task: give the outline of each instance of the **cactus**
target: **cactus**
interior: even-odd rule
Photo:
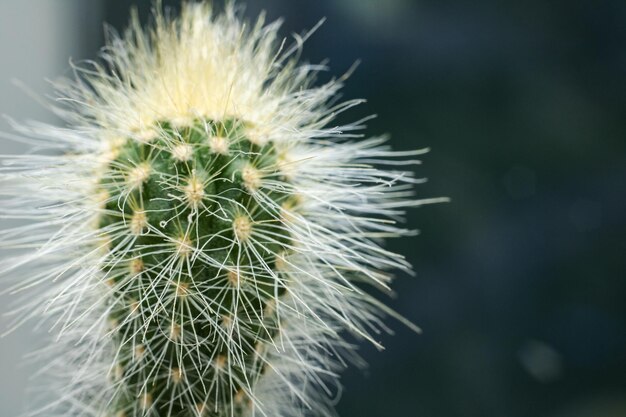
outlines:
[[[337,115],[361,101],[335,102],[343,78],[316,87],[312,83],[320,67],[297,64],[302,37],[297,37],[294,47],[282,50],[277,41],[278,23],[245,25],[231,3],[222,14],[214,14],[208,5],[184,4],[179,18],[166,17],[156,8],[153,30],[144,32],[134,15],[130,29],[121,37],[111,33],[100,62],[77,68],[77,79],[56,83],[63,106],[55,109],[71,126],[63,129],[37,125],[15,127],[40,146],[63,151],[5,158],[0,177],[6,199],[0,208],[5,216],[30,219],[30,224],[4,231],[3,246],[29,249],[4,262],[0,273],[21,278],[10,290],[27,290],[30,301],[18,309],[16,325],[34,316],[51,322],[59,340],[41,354],[48,362],[44,372],[58,389],[57,400],[34,411],[41,415],[112,417],[215,417],[332,415],[332,399],[339,389],[338,372],[349,360],[358,361],[354,346],[342,337],[343,330],[378,345],[374,335],[386,329],[381,320],[389,314],[418,330],[365,291],[368,285],[388,290],[391,269],[411,270],[405,259],[380,247],[382,239],[413,233],[396,225],[405,208],[439,200],[414,200],[412,173],[396,167],[416,162],[405,159],[424,151],[393,153],[380,138],[354,140],[363,122],[332,128],[327,127]]]

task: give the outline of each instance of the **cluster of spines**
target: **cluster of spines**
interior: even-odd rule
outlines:
[[[1,245],[35,250],[0,266],[0,276],[34,264],[34,272],[16,274],[18,291],[40,286],[41,295],[20,306],[15,326],[30,317],[51,320],[62,341],[44,352],[51,363],[41,369],[60,387],[59,398],[33,415],[112,417],[213,417],[334,415],[333,406],[339,392],[338,372],[355,357],[354,346],[342,337],[344,331],[380,346],[377,334],[387,329],[382,318],[388,314],[417,330],[364,289],[368,284],[387,291],[392,269],[411,270],[403,256],[384,250],[381,240],[414,233],[399,226],[406,208],[446,199],[415,200],[413,186],[422,181],[400,166],[418,163],[410,158],[426,151],[392,152],[381,137],[353,141],[366,119],[336,127],[335,117],[362,100],[336,101],[345,77],[314,88],[313,83],[322,66],[297,63],[303,36],[291,47],[280,43],[277,22],[265,25],[262,17],[252,26],[241,21],[232,1],[221,16],[212,13],[208,4],[184,4],[180,20],[156,10],[154,27],[144,31],[136,17],[123,37],[113,34],[101,56],[104,62],[77,69],[78,81],[57,83],[63,108],[55,109],[73,129],[34,126],[20,130],[31,140],[54,153],[10,158],[0,175],[9,202],[0,204],[0,214],[38,222],[0,235]]]
[[[96,193],[103,200],[99,220],[102,279],[105,284],[110,336],[116,353],[110,376],[115,394],[110,406],[115,417],[141,415],[168,416],[241,416],[253,407],[253,387],[266,368],[265,352],[280,331],[276,308],[279,298],[287,291],[288,277],[282,273],[293,245],[287,218],[298,205],[298,199],[281,168],[281,151],[272,140],[258,140],[249,124],[235,119],[222,120],[197,120],[181,127],[165,121],[155,125],[151,134],[112,142],[110,157]],[[275,185],[261,192],[265,182]]]

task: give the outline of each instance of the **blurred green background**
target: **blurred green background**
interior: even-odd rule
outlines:
[[[327,22],[305,45],[303,59],[314,62],[330,58],[330,76],[343,74],[357,59],[363,61],[343,92],[346,98],[366,97],[369,101],[348,115],[346,121],[376,112],[379,117],[369,123],[369,134],[390,133],[396,150],[432,147],[417,173],[430,181],[417,189],[421,197],[450,196],[453,203],[422,208],[409,213],[409,225],[422,231],[420,237],[388,243],[389,247],[406,255],[415,266],[417,277],[399,276],[390,305],[424,329],[419,337],[394,322],[395,336],[380,336],[387,349],[381,353],[364,344],[360,351],[370,364],[368,370],[349,369],[343,376],[345,390],[337,407],[342,417],[469,417],[611,417],[626,416],[626,17],[626,1],[578,1],[344,0],[269,0],[248,2],[245,14],[253,17],[265,9],[270,19],[285,17],[282,34],[300,33],[327,16]],[[130,4],[137,4],[144,19],[149,15],[150,1],[105,0],[57,2],[63,13],[10,5],[3,19],[20,19],[20,14],[37,14],[40,20],[62,18],[67,42],[54,59],[93,59],[103,42],[101,20],[121,30],[128,20]],[[17,41],[15,33],[2,32],[3,50],[36,47],[38,39]],[[15,116],[13,101],[5,96],[2,111]],[[17,397],[12,395],[10,405],[0,405],[0,410],[18,410]],[[11,97],[24,95],[1,84]],[[21,74],[3,73],[2,83]],[[163,1],[176,10],[179,1]],[[42,5],[48,2],[30,0],[23,2]],[[9,341],[19,347],[19,337]],[[5,356],[1,365],[10,369]]]

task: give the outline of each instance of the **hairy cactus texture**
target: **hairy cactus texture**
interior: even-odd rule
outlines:
[[[4,156],[0,177],[3,197],[0,210],[4,218],[27,219],[27,224],[4,231],[0,243],[14,252],[1,266],[0,273],[16,280],[7,291],[28,295],[15,311],[15,326],[33,317],[50,324],[57,339],[37,355],[45,361],[40,380],[48,402],[33,410],[33,415],[97,417],[216,417],[333,415],[332,405],[339,391],[338,372],[349,362],[360,361],[342,332],[377,343],[376,334],[387,329],[381,319],[389,314],[412,326],[369,294],[368,285],[387,291],[392,269],[411,270],[405,259],[380,247],[384,238],[413,234],[397,225],[406,208],[438,200],[415,200],[412,189],[419,180],[400,166],[417,163],[412,157],[424,151],[391,152],[381,138],[359,139],[363,121],[330,128],[335,116],[361,101],[336,101],[343,77],[315,87],[313,81],[321,66],[299,64],[297,59],[304,36],[297,36],[291,48],[277,37],[279,22],[246,24],[232,4],[216,15],[209,6],[188,3],[176,19],[156,9],[150,30],[142,30],[136,16],[123,36],[110,32],[100,61],[75,66],[76,78],[56,82],[60,105],[53,108],[68,124],[62,128],[34,124],[16,127],[34,148],[28,156]]]

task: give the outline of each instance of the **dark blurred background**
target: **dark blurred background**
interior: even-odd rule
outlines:
[[[572,1],[350,0],[318,0],[314,2],[267,0],[249,2],[246,12],[252,18],[265,9],[270,19],[285,17],[282,35],[302,32],[327,16],[327,23],[305,44],[304,59],[315,63],[329,57],[332,77],[343,73],[359,58],[362,62],[345,89],[345,98],[365,97],[369,101],[345,117],[353,119],[375,112],[379,117],[369,123],[369,134],[390,133],[396,150],[432,147],[417,172],[430,180],[418,189],[420,197],[451,196],[452,203],[426,207],[410,212],[409,225],[422,231],[420,237],[388,243],[391,248],[406,255],[416,267],[416,277],[400,276],[395,285],[396,296],[389,304],[425,330],[418,336],[394,322],[395,336],[380,337],[387,350],[381,353],[365,344],[360,351],[370,364],[368,370],[349,369],[343,376],[345,390],[337,408],[342,417],[477,417],[626,417],[626,1]],[[137,4],[144,19],[149,15],[150,1],[107,0],[82,2],[61,2],[74,17],[67,20],[75,46],[63,51],[77,59],[94,59],[103,41],[101,20],[121,30],[128,21],[130,4]],[[175,9],[180,2],[164,1]],[[2,112],[15,114],[6,104]]]

